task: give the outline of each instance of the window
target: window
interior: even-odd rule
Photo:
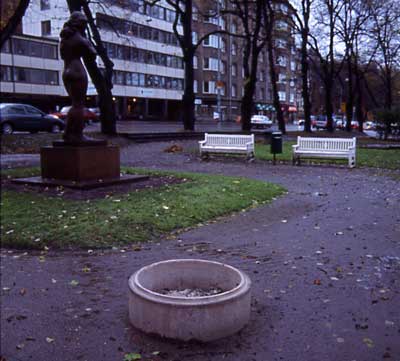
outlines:
[[[11,82],[12,80],[12,76],[11,67],[9,66],[0,66],[0,81],[5,82]]]
[[[291,69],[292,71],[296,71],[296,62],[295,61],[291,61]]]
[[[286,83],[286,75],[281,73],[279,73],[278,78],[278,83]]]
[[[235,84],[232,84],[231,89],[231,95],[232,97],[236,97],[237,95],[237,88]]]
[[[282,91],[280,91],[278,92],[279,100],[282,101],[286,101],[286,92]]]
[[[232,64],[231,70],[231,74],[232,76],[236,76],[237,74],[237,64]]]
[[[288,24],[284,21],[283,20],[279,20],[277,21],[276,22],[276,28],[279,30],[286,30],[288,28]]]
[[[33,69],[29,68],[15,67],[14,70],[14,81],[18,82],[27,83],[39,84],[52,85],[59,85],[58,72],[56,71],[47,70],[39,69]]]
[[[25,110],[23,106],[12,106],[8,108],[8,113],[11,114],[19,114],[24,115],[26,114]]]
[[[258,80],[263,81],[265,80],[265,72],[262,70],[260,73],[260,79]]]
[[[278,39],[275,40],[275,44],[277,48],[282,48],[282,49],[286,48],[287,44],[287,41],[283,39],[278,38]]]
[[[42,21],[41,24],[41,32],[42,36],[46,36],[51,35],[51,21],[49,20],[45,21]]]
[[[265,89],[264,88],[260,88],[260,97],[263,101],[265,97]]]
[[[218,59],[216,58],[211,58],[205,57],[203,63],[203,69],[205,70],[220,71],[221,69],[219,69],[218,64]],[[220,67],[222,68],[222,66]]]
[[[192,35],[192,43],[195,44],[196,44],[198,40],[198,36],[197,32],[194,32],[193,30]]]
[[[295,96],[294,92],[291,92],[290,95],[290,103],[294,103],[295,101]]]
[[[40,110],[34,108],[34,107],[29,106],[25,106],[25,109],[28,114],[36,115],[39,116],[43,114],[39,111]]]
[[[226,51],[226,41],[225,39],[221,39],[221,50],[224,54]]]
[[[198,58],[199,57],[195,56],[193,58],[193,68],[196,69],[198,68]]]
[[[46,10],[50,9],[50,1],[48,0],[40,0],[40,10]]]
[[[198,92],[198,82],[199,81],[195,80],[193,82],[193,92],[196,93]]]
[[[287,59],[286,57],[281,55],[282,56],[278,56],[277,59],[277,65],[281,66],[286,67],[287,63]]]
[[[203,43],[204,47],[208,47],[219,48],[219,36],[215,35],[210,35],[204,39]]]
[[[232,43],[231,48],[231,53],[232,55],[236,55],[237,53],[237,47],[236,43]]]
[[[199,15],[198,9],[194,6],[192,6],[192,19],[197,21],[198,19],[198,13]]]
[[[231,25],[231,33],[236,34],[237,30],[237,26],[236,23],[232,22]]]
[[[215,94],[216,87],[215,86],[215,82],[213,81],[204,81],[203,84],[203,93],[210,94]]]
[[[220,63],[220,72],[223,74],[225,74],[226,68],[226,62],[222,61]]]

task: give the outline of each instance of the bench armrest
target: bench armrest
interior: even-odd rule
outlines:
[[[299,145],[297,144],[293,145],[292,146],[292,150],[294,151],[298,149]]]
[[[206,140],[201,140],[203,141],[199,141],[199,145],[204,145],[206,142]]]

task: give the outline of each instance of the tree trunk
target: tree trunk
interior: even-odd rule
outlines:
[[[182,98],[182,114],[184,130],[190,131],[194,131],[195,123],[195,108],[194,104],[195,96],[193,89],[194,78],[193,61],[193,56],[190,52],[188,55],[184,57],[184,67],[185,65],[184,74],[185,83],[184,86],[184,92]]]
[[[195,50],[193,46],[192,33],[192,1],[188,0],[185,5],[185,11],[181,17],[181,23],[183,30],[182,40],[183,44],[182,48],[184,65],[184,92],[182,98],[182,110],[183,112],[182,117],[184,129],[188,131],[194,131],[195,123],[195,113],[194,104],[195,96],[193,90],[194,77],[193,60]]]
[[[346,105],[346,131],[351,132],[352,128],[351,127],[351,123],[353,116],[354,99],[353,88],[353,76],[352,61],[350,56],[349,55],[347,61],[348,83],[348,87]]]
[[[302,32],[301,60],[301,67],[302,89],[302,93],[304,112],[304,131],[310,133],[312,132],[311,115],[311,106],[309,93],[308,78],[309,65],[308,58],[307,46],[308,40],[308,28],[304,28]]]
[[[85,60],[85,64],[98,93],[99,99],[101,130],[103,134],[113,135],[117,133],[116,128],[116,118],[112,92],[113,85],[112,83],[112,79],[114,63],[110,59],[104,46],[101,37],[90,9],[87,2],[83,1],[83,9],[88,21],[95,43],[95,48],[105,67],[104,75],[98,67],[96,62],[92,64]]]
[[[327,86],[325,90],[325,104],[327,120],[327,130],[328,132],[332,132],[334,131],[333,122],[333,109],[334,111],[332,104],[332,88],[331,86]]]
[[[279,129],[284,135],[286,132],[285,122],[284,119],[279,98],[277,83],[276,75],[276,71],[274,58],[273,45],[272,32],[267,32],[267,43],[268,53],[269,67],[270,77],[272,88],[273,103],[276,113]]]
[[[387,67],[386,70],[385,74],[386,78],[386,89],[385,104],[385,108],[387,109],[391,109],[392,107],[393,102],[392,83],[392,76],[391,71],[389,67]]]
[[[0,33],[0,49],[2,48],[4,44],[15,32],[18,26],[21,22],[23,17],[30,2],[30,0],[19,0],[19,2],[17,8],[16,8],[14,13],[8,21],[6,25],[2,30]]]

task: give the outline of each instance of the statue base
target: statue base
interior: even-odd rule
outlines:
[[[52,146],[42,147],[40,151],[41,165],[41,177],[21,178],[12,180],[13,182],[33,185],[52,186],[60,186],[79,189],[89,189],[130,182],[135,182],[145,180],[149,178],[148,176],[134,175],[120,175],[120,154],[118,146],[108,145],[106,141],[86,141],[78,145],[74,141],[73,145],[63,141],[58,141]]]
[[[68,144],[67,142],[59,141],[52,146],[42,147],[40,152],[41,158],[41,173],[43,178],[67,180],[78,182],[93,180],[112,178],[120,178],[120,158],[119,147],[109,145],[104,141],[101,143],[91,142],[87,142],[77,145],[76,143]]]

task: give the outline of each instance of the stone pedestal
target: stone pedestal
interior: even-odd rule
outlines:
[[[59,144],[58,146],[41,147],[41,173],[43,178],[67,180],[79,182],[94,180],[104,180],[114,178],[120,178],[120,158],[119,147],[105,144],[101,145],[87,146],[83,145],[77,146],[67,146]]]
[[[92,140],[73,144],[62,141],[53,142],[53,146],[42,147],[40,152],[41,164],[41,177],[35,177],[14,179],[13,182],[26,184],[48,186],[61,186],[80,189],[89,189],[111,185],[140,181],[148,179],[148,176],[136,175],[120,175],[120,154],[118,146],[108,145],[106,141],[99,140]]]

